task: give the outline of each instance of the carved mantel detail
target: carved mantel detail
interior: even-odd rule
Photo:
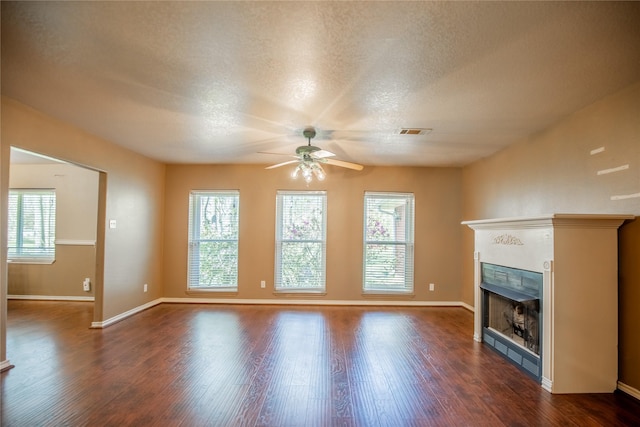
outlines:
[[[524,243],[518,238],[512,235],[508,234],[502,234],[493,238],[493,244],[510,245],[524,245]]]

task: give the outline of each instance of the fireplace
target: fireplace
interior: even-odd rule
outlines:
[[[482,291],[481,297],[482,313],[482,340],[539,382],[541,377],[540,338],[540,318],[541,308],[540,299],[542,291],[543,279],[542,273],[534,272],[487,263],[481,263],[481,280],[480,287]]]
[[[633,215],[552,214],[535,217],[495,219],[462,222],[474,230],[474,339],[498,352],[528,375],[540,383],[542,388],[553,393],[610,393],[617,389],[618,361],[618,281],[617,229],[624,221],[635,219]]]

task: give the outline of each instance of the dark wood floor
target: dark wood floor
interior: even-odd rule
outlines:
[[[92,304],[78,302],[8,301],[8,354],[15,367],[1,375],[1,426],[339,426],[591,426],[640,425],[640,402],[622,393],[591,395],[553,395],[488,349],[472,340],[472,313],[460,308],[376,308],[338,307],[230,306],[162,304],[103,330],[90,330]]]

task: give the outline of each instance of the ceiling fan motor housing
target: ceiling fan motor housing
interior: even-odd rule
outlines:
[[[318,147],[309,145],[307,146],[301,146],[297,147],[296,152],[297,155],[309,155],[314,152],[322,150]]]
[[[314,127],[308,126],[310,127],[306,127],[303,131],[303,136],[308,139],[311,139],[315,137],[316,135],[316,131]]]

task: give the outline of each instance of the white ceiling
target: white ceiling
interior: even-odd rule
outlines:
[[[15,147],[11,147],[10,154],[10,160],[12,164],[44,164],[63,163],[67,163],[60,160],[21,149]]]
[[[166,163],[278,163],[281,157],[259,152],[293,153],[296,146],[307,143],[300,133],[305,126],[314,125],[319,133],[312,143],[335,153],[339,159],[370,165],[459,166],[489,155],[546,127],[596,100],[640,80],[640,2],[114,2],[2,2],[2,94],[115,143]],[[433,128],[426,136],[398,136],[399,128]]]

